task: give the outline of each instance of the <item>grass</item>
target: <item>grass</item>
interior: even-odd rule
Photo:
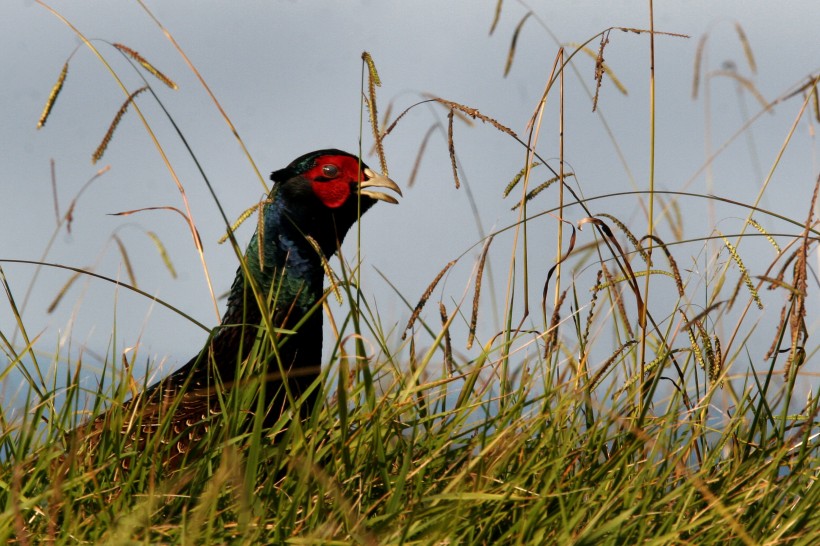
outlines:
[[[532,152],[506,193],[519,192],[518,221],[476,243],[484,249],[472,274],[473,308],[439,299],[440,324],[428,323],[416,312],[402,334],[357,287],[358,263],[339,260],[335,269],[348,312],[330,317],[335,335],[324,343],[334,347],[321,379],[332,396],[302,425],[281,419],[275,444],[259,426],[246,430],[244,414],[252,410],[254,372],[265,350],[261,345],[247,364],[246,378],[225,389],[223,418],[209,429],[202,452],[173,473],[162,467],[162,452],[175,447],[156,442],[134,451],[118,432],[104,431],[94,451],[64,433],[86,418],[76,412],[87,405],[92,416],[111,406],[115,419],[126,419],[119,405],[146,385],[120,370],[117,347],[109,348],[102,385],[86,402],[80,383],[82,360],[68,362],[66,377],[47,382],[16,304],[19,296],[1,279],[23,343],[2,331],[0,342],[7,360],[3,376],[16,366],[28,374],[28,411],[17,418],[0,412],[0,543],[21,543],[474,544],[813,544],[820,529],[818,474],[820,455],[817,394],[800,401],[794,395],[802,364],[815,356],[806,322],[808,289],[817,286],[808,266],[818,234],[813,213],[818,189],[807,192],[801,218],[786,218],[745,203],[749,216],[740,234],[712,233],[687,241],[673,219],[667,242],[652,221],[645,236],[612,214],[593,215],[569,184],[571,173],[553,170]],[[553,267],[543,279],[530,279],[526,262],[534,258],[526,227],[549,211],[563,218],[569,209],[584,210],[581,221],[563,226]],[[446,112],[454,178],[459,181],[453,123],[460,115],[481,120],[534,151],[545,103],[538,104],[527,138],[517,136],[499,122],[457,102],[436,99]],[[493,289],[505,297],[503,329],[485,340],[474,333],[483,318],[479,302]],[[486,282],[485,256],[510,240],[508,285],[502,290]],[[675,218],[678,193],[636,191],[636,206],[659,210],[649,218]],[[746,264],[742,251],[760,238],[777,247],[770,264]],[[367,56],[368,103],[377,143],[388,134],[375,123],[375,63]],[[783,309],[767,331],[747,313],[763,297],[768,309]],[[563,91],[563,69],[574,53],[559,54],[544,97]],[[433,306],[440,274],[418,302],[402,295],[410,310]],[[760,218],[783,220],[791,233],[767,233]],[[557,208],[545,211],[536,196],[543,191],[559,194]],[[765,359],[749,348],[756,337],[774,340]],[[473,337],[481,341],[471,357],[462,357],[452,347],[472,344]],[[148,73],[154,67],[133,50],[118,45]],[[805,90],[804,110],[817,98],[817,78]],[[527,294],[543,287],[540,309],[530,309]],[[684,270],[677,263],[695,255],[702,270]],[[530,187],[534,175],[551,179],[551,187]],[[138,105],[124,88],[127,99],[117,117]],[[594,232],[582,239],[577,230],[584,225]],[[22,363],[34,360],[35,373]]]

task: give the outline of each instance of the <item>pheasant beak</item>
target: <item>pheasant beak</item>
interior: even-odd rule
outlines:
[[[400,196],[402,196],[402,192],[397,184],[387,177],[381,174],[375,172],[368,168],[364,168],[363,173],[367,178],[360,183],[359,190],[359,194],[378,200],[394,204],[398,204],[397,199],[390,195],[381,192],[373,191],[367,188],[386,188],[394,191]]]

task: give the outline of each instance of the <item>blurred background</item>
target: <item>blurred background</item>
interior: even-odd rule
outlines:
[[[537,107],[560,45],[571,51],[586,41],[593,54],[600,48],[597,34],[610,27],[649,29],[648,3],[632,1],[499,2],[488,0],[392,2],[262,1],[235,3],[190,1],[144,2],[203,76],[248,149],[250,160],[194,73],[139,2],[54,1],[47,4],[93,43],[130,92],[144,85],[140,75],[111,44],[120,43],[136,51],[180,86],[173,91],[143,72],[200,162],[230,220],[263,197],[268,174],[309,150],[328,147],[369,152],[373,142],[361,104],[363,86],[362,51],[371,53],[383,84],[378,90],[379,112],[392,118],[430,94],[475,108],[526,138],[528,121]],[[208,327],[217,324],[224,300],[216,312],[190,232],[180,216],[166,209],[118,217],[110,214],[147,207],[185,207],[168,168],[133,107],[126,113],[101,161],[92,166],[91,157],[127,95],[101,61],[65,22],[36,1],[6,0],[2,7],[0,112],[0,259],[39,260],[82,268],[127,281],[124,258],[114,234],[126,250],[139,288],[177,307]],[[772,173],[758,206],[804,222],[818,171],[816,123],[799,93],[761,116],[762,104],[787,95],[820,69],[817,2],[705,1],[655,2],[655,30],[689,36],[655,36],[655,189],[717,194],[748,205],[754,203]],[[390,175],[405,191],[400,206],[377,206],[362,220],[362,288],[396,347],[412,306],[447,262],[462,257],[433,295],[452,311],[461,302],[469,312],[474,269],[486,234],[515,224],[519,214],[511,209],[521,193],[502,199],[503,189],[526,162],[525,147],[486,123],[455,121],[453,133],[462,189],[455,189],[447,144],[447,109],[435,104],[413,108],[384,141]],[[103,359],[119,363],[123,350],[139,347],[135,365],[148,365],[162,377],[199,350],[207,334],[202,329],[146,298],[93,278],[79,278],[49,312],[72,272],[44,267],[33,282],[36,266],[0,262],[6,281],[43,366],[82,361],[90,389]],[[647,189],[650,164],[649,35],[612,30],[603,58],[625,92],[605,78],[593,113],[595,57],[580,52],[565,76],[564,154],[579,191],[585,197]],[[144,92],[136,101],[187,195],[216,294],[227,292],[238,265],[232,248],[216,243],[226,228],[194,162],[154,98]],[[683,196],[677,203],[683,233],[659,220],[658,233],[668,240],[741,233],[748,209]],[[494,240],[476,339],[484,344],[501,328],[514,231],[508,229]],[[542,285],[556,257],[556,217],[544,215],[529,221],[530,307],[538,326]],[[614,214],[639,236],[646,232],[645,198],[632,195],[590,202],[591,211]],[[558,169],[558,92],[552,90],[545,112],[536,149]],[[674,249],[680,267],[702,278],[710,251],[698,241]],[[753,275],[762,275],[776,253],[763,239],[738,249]],[[18,395],[23,379],[0,353],[3,407],[24,402]],[[20,351],[25,347],[7,296],[0,303],[0,331]],[[67,59],[68,76],[44,129],[36,130],[39,115]],[[765,311],[749,310],[748,324],[777,323],[782,292]],[[752,357],[761,369],[775,329],[761,326]],[[797,234],[801,229],[765,214],[754,216],[770,233]],[[557,186],[531,201],[532,216],[557,206]],[[585,301],[597,268],[584,266],[572,274]],[[58,227],[54,195],[63,216],[82,187],[94,179],[75,203],[71,225]],[[817,329],[817,282],[810,278],[809,333]],[[802,390],[816,389],[818,364],[810,357]],[[473,357],[461,335],[453,338],[461,362]],[[422,317],[438,328],[438,306],[430,303]],[[172,275],[150,233],[163,243],[176,275]],[[705,305],[711,286],[692,284],[692,299],[700,292]],[[701,49],[697,98],[693,97],[695,58]],[[245,245],[256,223],[249,221],[237,233]],[[586,215],[577,206],[564,212],[573,223]],[[742,30],[756,62],[751,66],[738,29]],[[346,242],[346,258],[354,258],[355,236]],[[579,244],[593,240],[588,230],[579,233]],[[379,168],[376,156],[364,155],[371,167]],[[518,292],[515,307],[522,310],[525,295]],[[534,184],[552,176],[540,170]]]

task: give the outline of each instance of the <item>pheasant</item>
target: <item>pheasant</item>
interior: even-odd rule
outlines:
[[[397,204],[396,198],[376,190],[389,189],[401,196],[401,190],[392,180],[369,169],[357,156],[335,149],[324,149],[305,154],[270,175],[274,185],[264,205],[259,230],[252,236],[231,288],[224,317],[201,351],[178,370],[121,405],[122,427],[128,445],[145,447],[150,438],[158,434],[163,443],[172,445],[167,456],[169,466],[177,467],[225,406],[222,391],[236,380],[242,365],[251,357],[264,360],[268,365],[264,382],[264,426],[273,425],[289,407],[289,401],[301,399],[299,417],[307,416],[318,400],[318,389],[307,391],[319,375],[322,353],[322,311],[317,304],[323,298],[324,260],[334,254],[357,219],[378,201]],[[87,446],[97,445],[101,432],[113,422],[110,410],[78,428]]]

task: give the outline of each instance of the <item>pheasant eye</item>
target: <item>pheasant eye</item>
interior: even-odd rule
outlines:
[[[324,177],[331,178],[335,178],[339,175],[339,171],[338,167],[332,164],[327,164],[322,167],[322,173]]]

